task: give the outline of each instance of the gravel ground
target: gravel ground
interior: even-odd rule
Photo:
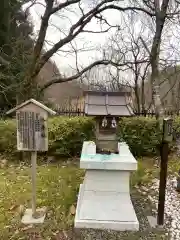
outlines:
[[[170,176],[167,180],[166,194],[165,207],[165,226],[166,228],[169,233],[169,239],[172,240],[180,240],[180,193],[179,193],[175,190],[175,186],[176,180],[174,177]],[[158,179],[154,179],[153,184],[147,188],[143,187],[141,190],[141,194],[148,195],[149,200],[157,207],[158,205],[158,197],[159,181]]]
[[[168,235],[167,235],[163,229],[160,230],[151,228],[147,220],[147,216],[152,214],[152,206],[150,201],[146,198],[139,192],[135,190],[134,190],[131,195],[132,201],[140,224],[140,230],[137,232],[121,232],[104,230],[84,229],[80,230],[76,230],[75,237],[74,235],[73,240],[146,240],[152,240],[169,239]]]

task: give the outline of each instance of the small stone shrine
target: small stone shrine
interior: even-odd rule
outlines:
[[[107,229],[122,231],[130,230],[135,231],[139,231],[139,224],[131,201],[129,183],[130,173],[137,169],[137,162],[131,153],[128,146],[125,142],[118,142],[116,131],[118,119],[120,117],[131,116],[133,113],[130,107],[127,103],[127,99],[128,93],[124,92],[109,92],[87,91],[85,97],[85,114],[88,116],[94,116],[96,119],[96,142],[86,141],[83,144],[80,162],[80,168],[86,169],[85,177],[83,182],[80,186],[76,211],[75,222],[75,228],[84,228]]]

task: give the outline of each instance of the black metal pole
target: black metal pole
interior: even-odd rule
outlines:
[[[163,225],[164,223],[164,214],[165,200],[166,184],[167,172],[168,154],[168,143],[163,141],[162,143],[161,150],[161,156],[160,173],[159,191],[158,214],[157,221],[158,226],[159,225]]]

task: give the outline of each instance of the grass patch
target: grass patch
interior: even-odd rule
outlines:
[[[158,178],[159,174],[159,169],[156,167],[155,162],[158,161],[154,158],[143,157],[138,159],[138,167],[136,172],[135,170],[132,174],[131,179],[131,185],[141,185],[141,184],[145,185],[151,182],[153,178]]]
[[[76,201],[79,185],[82,181],[84,173],[75,166],[54,165],[44,166],[37,166],[37,201],[38,207],[47,206],[48,208],[48,212],[45,223],[39,227],[37,225],[36,229],[31,229],[31,234],[35,232],[42,237],[39,239],[51,239],[56,233],[62,229],[67,229],[71,227],[73,222],[73,216],[70,212],[70,208]],[[20,223],[23,208],[31,207],[31,175],[30,168],[25,166],[21,167],[17,166],[12,166],[7,169],[0,169],[0,185],[1,189],[0,196],[0,239],[6,240],[7,239],[29,239],[25,226]]]
[[[70,210],[76,203],[79,186],[82,183],[84,175],[84,171],[80,170],[75,164],[70,162],[63,164],[38,165],[37,170],[37,201],[38,207],[46,206],[48,209],[46,218],[44,224],[37,226],[28,229],[26,225],[22,225],[21,222],[22,213],[24,209],[31,206],[31,169],[27,166],[12,165],[7,168],[1,169],[0,170],[0,239],[24,240],[28,239],[31,240],[41,239],[45,240],[56,239],[62,239],[57,237],[56,236],[63,230],[72,229],[74,219],[74,215]],[[144,158],[140,158],[138,164],[138,170],[132,174],[131,180],[132,190],[134,185],[145,185],[151,182],[152,179],[159,177],[159,167],[154,165],[156,159]],[[177,172],[180,160],[172,156],[169,159],[169,173],[171,174]],[[40,236],[34,238],[31,236]]]
[[[141,184],[145,185],[149,183],[155,178],[159,179],[160,171],[160,157],[158,158],[153,158],[143,157],[138,159],[138,167],[137,171],[133,172],[131,179],[131,185],[141,185]],[[180,157],[178,157],[175,155],[169,155],[168,160],[168,176],[176,176],[178,172],[180,169]]]
[[[175,177],[180,169],[180,157],[175,156],[177,155],[173,155],[169,157],[168,166],[168,174],[170,175],[174,175]]]

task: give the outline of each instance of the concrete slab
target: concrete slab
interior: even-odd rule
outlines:
[[[136,216],[129,194],[126,193],[94,191],[88,191],[84,190],[84,186],[81,184],[78,200],[75,219],[75,228],[89,228],[104,229],[108,229],[122,231],[139,231],[139,223]]]
[[[37,216],[35,219],[32,215],[32,209],[26,209],[24,216],[22,218],[21,222],[24,224],[42,224],[44,221],[46,214],[46,208],[40,208],[35,212],[37,212]]]
[[[96,145],[92,144],[92,142],[87,142],[87,141],[83,143],[83,146],[80,161],[80,168],[87,169],[93,169],[114,170],[121,170],[130,171],[137,170],[137,162],[133,155],[131,153],[128,146],[124,144],[120,143],[119,144],[119,154],[113,154],[113,153],[109,155],[103,154],[96,154]]]
[[[148,221],[150,226],[152,227],[150,228],[157,228],[159,230],[163,230],[164,228],[164,226],[162,225],[158,225],[157,222],[157,217],[151,216],[147,216]]]
[[[157,226],[157,218],[153,216],[147,216],[147,217],[149,224],[152,228],[156,228]]]

